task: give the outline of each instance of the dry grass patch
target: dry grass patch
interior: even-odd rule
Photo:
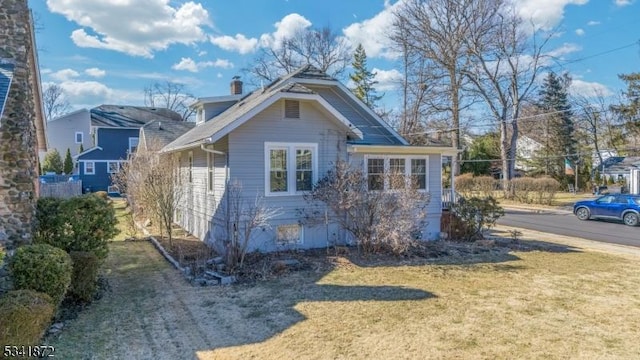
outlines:
[[[272,280],[228,287],[201,288],[188,285],[147,242],[112,242],[106,270],[112,290],[68,325],[58,338],[47,340],[56,347],[56,355],[66,359],[215,359],[350,358],[363,359],[482,358],[501,359],[524,358],[636,358],[640,350],[640,286],[640,265],[639,261],[593,252],[512,252],[507,256],[491,253],[478,254],[472,263],[461,264],[457,258],[443,259],[437,264],[406,261],[397,266],[361,258],[331,257],[328,267],[314,267]]]

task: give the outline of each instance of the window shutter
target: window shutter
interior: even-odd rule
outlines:
[[[295,119],[299,119],[300,117],[300,105],[299,101],[295,100],[285,100],[285,118]]]

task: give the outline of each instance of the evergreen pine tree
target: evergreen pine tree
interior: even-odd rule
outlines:
[[[78,154],[82,153],[84,150],[82,142],[79,147],[79,151]]]
[[[573,115],[568,98],[568,88],[571,80],[568,74],[560,77],[551,71],[544,80],[537,105],[544,115],[540,121],[544,121],[544,130],[541,141],[544,147],[537,154],[543,158],[536,162],[543,167],[540,171],[564,183],[568,180],[565,175],[565,162],[569,163],[575,170],[577,158],[576,154],[578,146],[575,134]]]
[[[54,149],[47,153],[43,161],[42,168],[43,172],[54,172],[57,174],[63,173],[63,162],[59,153],[56,149]]]
[[[63,165],[63,172],[66,174],[71,174],[73,171],[74,166],[69,147],[66,152],[66,153]]]
[[[350,78],[353,82],[355,86],[352,90],[355,96],[361,100],[371,108],[375,108],[375,103],[383,97],[380,95],[376,95],[376,91],[374,87],[378,82],[374,80],[376,74],[371,72],[367,68],[367,56],[364,47],[360,43],[355,51],[352,66],[354,70],[354,73],[350,74]]]

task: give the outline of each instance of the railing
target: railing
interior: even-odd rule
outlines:
[[[69,182],[47,183],[39,183],[40,193],[40,197],[72,198],[70,197],[80,196],[82,193],[82,181],[67,181]]]
[[[454,191],[454,190],[446,188],[442,190],[442,209],[444,210],[448,210],[450,209],[452,204],[457,203],[463,197],[458,193]]]

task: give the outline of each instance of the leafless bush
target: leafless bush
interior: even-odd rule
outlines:
[[[236,181],[228,185],[227,195],[228,199],[226,214],[230,226],[226,248],[226,262],[228,271],[233,272],[243,267],[246,254],[247,254],[252,236],[255,230],[259,229],[266,229],[270,228],[270,220],[274,218],[280,214],[280,210],[267,207],[262,197],[257,195],[253,203],[248,203],[243,196],[243,190],[241,182]]]
[[[419,191],[403,176],[389,176],[384,180],[389,184],[390,191],[369,191],[366,177],[360,169],[350,167],[346,162],[340,161],[315,186],[305,197],[310,206],[306,211],[305,221],[310,222],[317,221],[317,215],[325,211],[318,211],[318,207],[328,207],[336,221],[344,229],[354,236],[360,249],[365,253],[376,253],[387,249],[395,254],[401,254],[407,251],[417,237],[417,233],[424,225],[429,195]]]
[[[179,185],[178,163],[176,158],[168,154],[160,154],[161,144],[157,143],[151,143],[144,149],[139,148],[128,163],[123,164],[122,169],[112,177],[122,193],[126,194],[128,200],[134,214],[144,214],[150,216],[160,224],[161,238],[166,231],[169,241],[169,246],[173,246],[172,239],[172,227],[174,214],[184,196],[184,188]]]
[[[460,175],[455,178],[455,185],[456,191],[462,194],[463,196],[468,197],[471,195],[474,190],[475,184],[473,175],[470,173],[466,173]]]

